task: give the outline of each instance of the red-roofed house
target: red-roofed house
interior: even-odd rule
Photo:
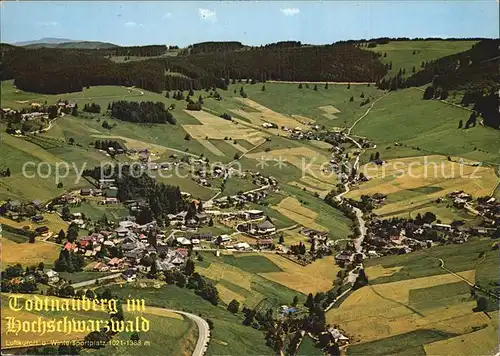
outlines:
[[[77,247],[75,243],[66,242],[64,246],[64,249],[70,251],[72,251],[76,249]]]
[[[185,257],[189,256],[188,255],[188,250],[185,248],[177,248],[175,251],[180,254],[184,256]]]

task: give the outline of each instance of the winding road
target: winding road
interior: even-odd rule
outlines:
[[[191,356],[203,356],[206,351],[210,337],[210,331],[208,323],[202,318],[196,315],[187,312],[161,308],[164,310],[183,315],[195,322],[198,328],[198,339],[193,352]]]
[[[358,208],[347,203],[341,198],[350,191],[349,181],[344,184],[344,192],[339,194],[335,197],[337,201],[347,204],[352,208],[355,214],[358,221],[360,233],[359,237],[354,240],[354,245],[357,253],[362,253],[362,244],[366,235],[367,230],[366,227],[366,223],[363,217],[363,212]],[[360,153],[356,157],[353,167],[356,171],[357,176],[359,173],[359,163],[361,155],[363,154],[365,150],[355,139],[350,136],[352,130],[356,125],[359,122],[368,115],[368,114],[377,102],[391,94],[389,92],[374,101],[362,116],[357,119],[348,129],[345,137],[351,141],[360,149]]]

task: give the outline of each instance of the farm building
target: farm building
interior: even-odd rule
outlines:
[[[51,269],[50,269],[44,274],[46,275],[48,279],[48,283],[57,283],[59,280],[59,273]]]
[[[257,232],[260,234],[266,234],[271,233],[276,231],[276,227],[268,220],[265,220],[257,225]]]
[[[250,210],[246,211],[246,213],[248,217],[248,219],[258,219],[263,217],[263,211],[253,209],[255,210]]]
[[[135,281],[137,276],[137,275],[136,271],[132,269],[128,269],[122,273],[122,277],[125,281],[130,282]]]

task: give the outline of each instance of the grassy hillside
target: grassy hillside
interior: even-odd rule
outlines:
[[[314,91],[314,84],[310,84],[308,89],[304,83],[302,89],[298,88],[298,83],[294,84],[278,83],[265,83],[265,91],[262,91],[262,84],[245,84],[241,83],[233,84],[228,88],[229,95],[238,97],[241,86],[247,94],[248,98],[265,106],[286,116],[295,115],[304,116],[314,120],[319,126],[324,125],[328,128],[335,127],[344,127],[349,126],[360,116],[366,111],[367,107],[361,107],[360,104],[364,99],[360,97],[363,94],[372,101],[384,94],[383,91],[378,90],[375,86],[362,84],[360,85],[351,85],[349,90],[345,84],[329,84],[328,89],[324,88],[324,83],[317,85],[318,90]],[[319,107],[332,106],[340,111],[333,114],[326,110]],[[348,101],[352,95],[354,102]],[[237,92],[234,93],[235,88]]]
[[[375,104],[374,108],[355,126],[353,133],[373,139],[377,144],[382,159],[433,153],[447,155],[454,155],[466,158],[495,164],[500,162],[500,157],[498,153],[498,131],[488,127],[479,126],[468,129],[458,129],[459,121],[466,122],[472,112],[438,101],[428,101],[422,99],[423,92],[417,88],[410,88],[392,93]],[[394,147],[395,142],[402,143],[403,147]],[[420,150],[410,149],[418,146]],[[367,155],[373,152],[367,151]]]
[[[166,285],[159,289],[151,288],[136,288],[130,285],[122,286],[110,286],[112,293],[124,298],[128,298],[130,294],[137,298],[144,298],[147,306],[155,306],[174,309],[185,310],[200,315],[204,318],[210,318],[214,323],[214,328],[211,334],[211,339],[208,350],[207,355],[229,355],[233,354],[244,355],[269,354],[271,350],[265,346],[264,336],[262,332],[246,326],[242,325],[242,318],[238,315],[234,315],[226,310],[225,305],[214,306],[208,302],[203,300],[191,290],[187,289],[183,289],[170,285]]]
[[[392,62],[392,69],[388,71],[388,76],[393,76],[397,74],[400,69],[405,69],[406,76],[411,76],[413,67],[418,71],[422,69],[421,64],[422,61],[426,62],[470,49],[478,41],[394,41],[371,48],[366,49],[381,53],[382,57],[379,59],[385,64]],[[388,54],[384,58],[384,53]]]

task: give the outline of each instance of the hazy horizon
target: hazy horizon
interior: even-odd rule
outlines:
[[[408,2],[340,1],[317,2],[313,1],[295,2],[276,1],[266,2],[210,2],[206,1],[180,2],[31,2],[3,2],[1,6],[1,41],[8,43],[32,41],[47,37],[86,41],[108,42],[123,46],[157,44],[176,45],[184,47],[190,44],[209,41],[238,41],[250,46],[257,46],[275,42],[293,40],[308,44],[326,44],[344,40],[354,40],[386,37],[433,38],[498,38],[498,3],[494,0],[482,1],[422,1]]]

